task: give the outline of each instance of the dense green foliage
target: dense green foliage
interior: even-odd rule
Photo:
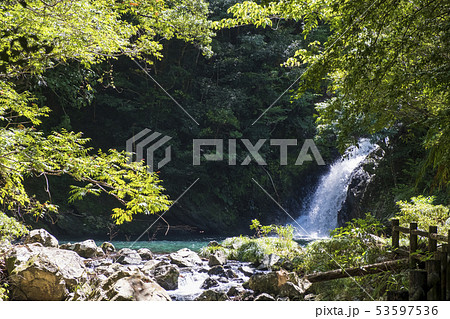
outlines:
[[[223,251],[228,259],[237,260],[247,262],[251,262],[258,265],[263,261],[264,256],[274,254],[282,258],[281,263],[275,267],[280,267],[284,261],[293,260],[297,257],[302,254],[302,249],[297,242],[293,241],[293,230],[292,226],[267,225],[268,226],[261,225],[258,220],[253,220],[249,228],[256,231],[255,237],[242,236],[236,237],[231,237],[226,239],[218,246],[208,246],[203,248],[200,253],[202,256],[206,257],[218,250]],[[268,236],[273,230],[277,236]]]
[[[307,64],[307,68],[300,81],[298,97],[309,87],[315,87],[324,79],[330,80],[329,92],[331,98],[316,105],[319,112],[318,125],[324,129],[331,129],[336,133],[342,147],[354,142],[356,137],[366,133],[387,136],[402,129],[413,134],[412,129],[420,128],[421,133],[414,136],[427,151],[421,163],[423,174],[428,166],[434,169],[435,184],[446,188],[450,180],[449,169],[450,165],[449,98],[448,88],[449,80],[449,5],[447,1],[408,0],[390,1],[368,1],[321,0],[317,1],[272,1],[259,3],[247,1],[235,5],[228,11],[234,15],[234,19],[225,19],[215,23],[216,28],[230,27],[252,23],[256,26],[273,26],[278,20],[304,20],[303,32],[306,37],[321,24],[328,24],[333,33],[325,42],[319,41],[312,44],[309,49],[300,49],[286,62],[286,66],[295,67]]]
[[[0,95],[0,204],[5,212],[14,213],[19,216],[27,212],[39,216],[58,211],[58,207],[52,200],[47,175],[70,175],[75,181],[84,182],[73,186],[71,199],[79,199],[88,194],[109,194],[118,200],[122,206],[114,208],[113,217],[118,224],[131,220],[133,214],[140,213],[150,214],[165,211],[170,203],[167,196],[162,194],[163,189],[156,174],[149,174],[142,163],[129,163],[126,154],[112,149],[105,153],[100,151],[94,155],[86,145],[88,139],[81,138],[81,134],[60,129],[56,132],[45,133],[37,129],[44,117],[52,116],[50,109],[38,100],[36,87],[46,86],[44,75],[47,70],[60,66],[73,65],[87,75],[94,65],[122,56],[145,58],[149,62],[153,57],[160,58],[162,47],[159,38],[176,38],[196,43],[206,54],[210,54],[211,31],[210,24],[206,19],[207,7],[204,2],[186,0],[166,2],[157,0],[142,1],[138,4],[112,0],[91,1],[87,0],[69,1],[46,1],[29,0],[25,1],[8,1],[0,3]],[[24,177],[45,176],[48,199],[43,204],[24,188]],[[84,91],[90,92],[93,88],[87,83]]]
[[[22,224],[15,219],[6,215],[0,211],[0,244],[4,241],[10,241],[22,237],[28,233],[28,229]]]
[[[408,227],[410,222],[417,222],[418,228],[427,232],[430,226],[438,226],[438,233],[447,237],[448,231],[450,228],[450,208],[442,205],[433,205],[434,197],[429,197],[419,196],[411,198],[411,202],[403,201],[396,202],[400,208],[400,212],[394,217],[399,219],[401,226]]]
[[[289,95],[284,95],[257,124],[252,123],[303,70],[297,69],[287,70],[280,65],[296,50],[307,46],[309,41],[299,39],[300,23],[280,23],[277,30],[255,30],[251,27],[219,31],[211,44],[214,53],[211,58],[204,57],[198,47],[175,39],[162,41],[164,59],[152,58],[151,65],[139,62],[159,84],[185,108],[200,125],[196,125],[143,70],[126,56],[94,67],[87,72],[72,64],[59,66],[43,74],[43,81],[48,85],[39,87],[39,98],[49,106],[55,116],[43,122],[45,129],[63,128],[83,132],[92,139],[90,144],[95,148],[124,150],[127,139],[146,128],[171,137],[172,160],[158,174],[164,181],[163,186],[172,197],[179,196],[197,177],[199,182],[163,217],[172,225],[171,230],[187,225],[196,228],[193,233],[205,232],[219,234],[232,234],[248,231],[246,225],[251,219],[258,218],[265,223],[282,223],[286,218],[285,214],[275,212],[276,206],[252,180],[253,177],[278,200],[284,204],[309,188],[308,181],[317,178],[321,168],[311,161],[299,166],[294,165],[304,139],[316,136],[313,103],[322,99],[321,94],[308,93],[302,98],[291,103]],[[63,228],[76,218],[71,212],[82,215],[80,224],[86,224],[90,233],[105,235],[108,225],[107,214],[112,204],[101,198],[101,202],[76,202],[68,204],[63,201],[64,191],[52,194],[60,206],[61,213],[58,224]],[[248,166],[240,165],[248,154],[240,138],[249,139],[254,145],[259,139],[280,138],[297,138],[299,146],[289,146],[288,165],[280,166],[279,149],[266,142],[259,152],[267,163],[264,167],[256,165],[253,160]],[[192,166],[192,140],[198,138],[224,138],[224,160],[219,162],[202,161],[200,166]],[[224,16],[230,1],[210,1],[210,19],[219,19]],[[228,138],[237,139],[237,166],[228,166]],[[331,139],[325,136],[317,144],[326,161],[330,160]],[[144,223],[120,226],[120,234],[137,233],[145,229]],[[318,39],[326,40],[327,28],[318,28],[313,35]],[[49,179],[54,188],[64,189],[64,183]],[[214,152],[214,148],[204,148],[205,152]]]

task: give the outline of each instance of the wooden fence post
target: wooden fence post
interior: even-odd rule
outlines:
[[[427,263],[427,273],[428,271],[427,281],[429,290],[428,291],[427,299],[431,301],[436,301],[441,300],[440,275],[440,263],[437,257],[437,240],[431,238],[430,234],[437,234],[437,226],[429,226],[428,250],[431,255],[432,253],[432,258]]]
[[[409,301],[423,301],[427,300],[427,274],[426,270],[418,269],[410,270],[409,277]]]
[[[399,220],[397,219],[393,219],[392,222],[392,246],[394,249],[394,250],[399,248],[399,230],[395,228],[399,226]]]
[[[441,300],[447,300],[447,288],[448,290],[447,283],[447,271],[448,263],[447,265],[448,248],[448,244],[444,244],[442,247],[442,250],[439,254],[440,265],[441,269],[440,268],[441,274]]]
[[[410,264],[410,268],[412,269],[416,269],[417,263],[417,259],[411,256],[417,251],[418,243],[418,237],[415,233],[414,235],[412,231],[417,230],[417,226],[418,226],[416,222],[412,222],[411,224],[410,222],[410,236],[409,234],[410,239],[409,256]]]

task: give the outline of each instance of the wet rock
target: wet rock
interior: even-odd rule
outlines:
[[[101,246],[100,247],[103,251],[105,254],[109,254],[114,252],[116,251],[115,247],[112,243],[108,242],[103,242]]]
[[[26,245],[27,244],[36,243],[40,243],[45,247],[58,247],[58,240],[44,229],[36,229],[31,231],[30,231],[25,240]]]
[[[227,277],[231,279],[238,278],[239,276],[231,269],[227,269],[226,272],[225,271]]]
[[[214,275],[222,277],[226,277],[227,276],[225,270],[223,266],[219,265],[212,267],[208,272],[208,273],[210,276]]]
[[[219,286],[219,282],[215,279],[209,277],[202,283],[201,288],[202,289],[208,289],[210,288]]]
[[[250,288],[257,293],[267,293],[271,294],[276,295],[280,292],[280,288],[289,280],[289,273],[283,270],[275,271],[267,273],[256,274],[250,277],[248,284]]]
[[[146,261],[154,259],[153,258],[153,253],[149,250],[151,249],[143,248],[142,248],[137,251],[137,252],[140,256],[142,260]]]
[[[237,286],[233,286],[227,291],[227,295],[230,297],[238,296],[238,295],[242,294],[245,290],[244,288]]]
[[[180,273],[178,267],[174,265],[162,265],[160,266],[155,268],[153,274],[157,283],[162,287],[167,290],[173,290],[178,289],[178,280]]]
[[[228,297],[225,292],[221,291],[213,290],[206,290],[199,296],[194,300],[199,301],[224,301],[228,300]]]
[[[241,272],[246,276],[249,277],[253,275],[254,274],[254,270],[251,268],[247,266],[241,266],[237,269]]]
[[[209,269],[205,268],[201,268],[197,271],[200,273],[208,273]]]
[[[238,301],[242,300],[246,300],[249,301],[254,299],[254,297],[252,291],[245,289],[239,286],[233,286],[228,290],[227,295],[232,300]]]
[[[384,150],[380,147],[377,146],[359,165],[351,174],[349,185],[348,185],[346,197],[337,215],[338,222],[338,226],[345,226],[346,222],[356,218],[364,218],[367,211],[372,211],[367,207],[371,207],[371,203],[380,201],[373,200],[379,196],[380,188],[384,186],[386,182],[384,179],[379,177],[375,172],[385,154]]]
[[[254,300],[255,301],[275,301],[275,298],[272,296],[266,293],[261,293],[263,294],[259,294]]]
[[[29,300],[52,301],[65,300],[70,292],[87,280],[87,270],[84,265],[83,259],[75,252],[51,247],[42,247],[40,243],[21,246],[14,246],[5,258],[6,262],[6,266],[11,284],[12,296],[12,300]]]
[[[118,256],[115,262],[125,265],[136,265],[141,263],[142,259],[140,255],[134,250],[128,248],[124,248],[118,251]]]
[[[215,254],[210,255],[209,258],[208,265],[211,267],[218,265],[223,265],[227,263],[227,258],[224,252],[220,250],[218,250],[213,253]]]
[[[176,252],[169,255],[171,262],[172,263],[177,265],[180,267],[192,267],[196,265],[201,265],[202,261],[200,257],[194,252],[189,249],[185,248],[181,249]]]

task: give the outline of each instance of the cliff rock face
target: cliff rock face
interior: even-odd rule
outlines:
[[[377,201],[377,192],[381,186],[380,181],[376,173],[376,169],[386,153],[379,147],[368,155],[366,159],[357,167],[352,174],[350,183],[348,187],[346,198],[338,214],[338,226],[344,226],[346,222],[351,220],[354,218],[364,218],[366,213],[371,211],[367,209],[374,206],[372,204]]]

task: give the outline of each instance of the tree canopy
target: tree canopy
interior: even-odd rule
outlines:
[[[95,154],[85,144],[89,141],[78,133],[61,130],[46,135],[39,128],[43,117],[51,116],[49,108],[41,104],[30,90],[31,82],[46,86],[43,74],[46,70],[73,62],[83,69],[90,69],[93,65],[122,56],[144,59],[151,64],[152,58],[161,58],[162,42],[173,37],[196,44],[206,55],[210,54],[211,24],[207,19],[207,5],[204,1],[190,0],[178,0],[170,1],[154,0],[134,2],[110,0],[76,0],[72,1],[50,0],[24,0],[20,1],[3,1],[0,5],[0,202],[2,210],[21,214],[30,212],[38,216],[57,211],[58,207],[52,203],[50,191],[47,180],[46,190],[50,199],[42,204],[26,191],[23,182],[26,176],[44,176],[46,181],[48,175],[70,175],[76,182],[72,189],[71,200],[79,199],[88,194],[106,193],[116,198],[121,205],[113,210],[113,217],[118,224],[131,220],[133,214],[140,213],[150,214],[166,211],[171,203],[163,188],[157,175],[148,172],[142,163],[128,163],[127,154],[113,149]]]
[[[303,22],[303,32],[306,38],[310,32],[322,24],[328,25],[333,33],[326,42],[313,42],[308,49],[300,49],[284,63],[288,67],[296,67],[306,64],[307,68],[299,82],[298,97],[309,87],[315,87],[324,79],[330,82],[329,89],[330,99],[317,105],[319,128],[333,128],[342,146],[355,141],[358,136],[369,133],[385,136],[394,131],[409,131],[409,138],[422,138],[422,144],[428,155],[422,166],[422,172],[431,167],[435,170],[435,183],[447,187],[450,182],[450,105],[448,90],[450,69],[449,58],[449,18],[450,4],[445,0],[359,0],[355,1],[335,0],[302,1],[290,0],[258,2],[246,1],[234,5],[228,11],[233,17],[214,22],[215,28],[222,28],[250,24],[257,26],[272,27],[280,20],[291,19]],[[412,136],[412,128],[418,128],[424,136]]]

